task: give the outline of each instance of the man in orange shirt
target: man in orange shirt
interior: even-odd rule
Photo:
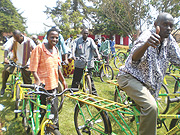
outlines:
[[[52,93],[56,92],[56,90],[58,86],[58,76],[62,82],[64,89],[67,88],[67,85],[65,80],[63,76],[59,67],[60,65],[59,53],[57,48],[54,46],[57,44],[58,40],[58,30],[54,28],[51,28],[47,33],[47,35],[48,43],[45,43],[37,46],[32,52],[30,62],[30,71],[31,71],[33,75],[35,80],[35,84],[39,85],[42,83],[46,84],[45,85],[45,89],[49,91],[48,92]],[[56,124],[58,127],[59,129],[58,120],[58,113],[56,112],[58,104],[58,99],[55,99],[54,106],[53,108],[52,106],[52,112],[54,113],[55,117]],[[47,105],[46,104],[46,96],[42,95],[41,98],[41,104]],[[41,121],[46,112],[43,111],[41,111]]]

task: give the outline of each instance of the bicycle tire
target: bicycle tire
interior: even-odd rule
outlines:
[[[101,68],[100,73],[100,78],[102,82],[104,82],[108,80],[113,80],[114,76],[114,73],[112,67],[108,65],[105,65],[104,68],[106,69],[103,69],[103,67]],[[105,70],[106,73],[104,73]]]
[[[57,98],[61,101],[59,102],[58,103],[58,112],[60,112],[60,110],[61,110],[63,106],[64,94],[63,94],[59,97]],[[63,90],[63,86],[61,82],[59,80],[58,83],[57,93],[61,93]]]
[[[125,53],[123,52],[119,52],[118,55],[117,55],[119,59],[122,63],[123,65],[127,57]]]
[[[61,134],[58,129],[53,129],[49,127],[46,126],[45,129],[45,135],[47,134],[56,135],[61,135]]]
[[[169,108],[170,102],[169,103],[170,97],[168,96],[159,96],[157,100],[158,105],[158,109],[160,113],[160,114],[164,114],[167,113],[167,112]],[[162,84],[162,86],[159,92],[161,94],[168,94],[169,92],[166,86],[167,85]]]
[[[16,76],[12,75],[11,82],[10,87],[11,85],[11,95],[12,99],[14,96],[14,92],[15,88],[14,90],[15,82],[15,77]]]
[[[180,123],[180,120],[178,119],[172,119],[170,125],[169,130],[173,129],[174,127]],[[178,133],[172,135],[176,135],[180,134],[180,130]],[[180,111],[176,114],[179,115],[180,115]]]
[[[176,91],[177,90],[178,90],[178,85],[176,84],[178,84],[177,80],[175,79],[177,78],[171,75],[169,74],[171,73],[166,73],[164,78],[163,82],[166,86],[168,89],[169,90],[171,90],[168,92],[172,93]],[[177,85],[177,86],[176,86],[176,85]]]
[[[24,103],[25,109],[24,107],[22,118],[23,116],[22,120],[22,124],[23,122],[24,129],[27,134],[29,134],[31,129],[29,123],[28,125],[28,121],[30,114],[29,109],[30,111],[29,107],[30,109],[28,100],[24,99],[23,101],[25,104]]]
[[[16,97],[15,106],[15,110],[18,110],[19,109],[20,101],[19,102],[20,96],[20,88],[18,84],[16,84]],[[15,113],[15,118],[18,118],[18,113]]]
[[[14,86],[12,84],[11,89],[11,98],[15,97],[14,96]]]
[[[108,134],[111,134],[112,130],[111,124],[108,116],[106,112],[105,111],[101,111],[99,114],[100,109],[90,105],[85,104],[81,102],[78,103],[80,104],[76,104],[75,109],[74,116],[74,120],[75,128],[77,132],[78,135],[89,134],[99,134],[100,132]],[[97,118],[91,119],[94,118],[92,117],[96,115],[98,114],[99,115],[95,117]],[[95,129],[97,130],[93,130],[92,127]],[[96,101],[93,99],[92,99],[92,100]],[[93,119],[92,120],[92,121],[89,120]]]
[[[174,89],[174,93],[175,93],[179,92],[179,88],[180,78],[177,78],[176,81]]]
[[[83,91],[88,94],[92,94],[92,87],[90,75],[89,74],[85,76],[85,90],[84,88],[83,86]]]
[[[121,57],[125,57],[125,53],[124,55],[123,53],[124,56],[121,56],[122,55],[118,53],[118,55],[114,57],[114,64],[116,68],[118,68],[123,65],[124,61],[124,59],[123,61]],[[119,54],[120,56],[118,56]]]

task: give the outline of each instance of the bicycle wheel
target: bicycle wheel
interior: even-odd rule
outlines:
[[[126,91],[124,91],[118,87],[115,86],[114,99],[115,102],[121,103],[127,105],[129,101],[128,102],[128,97],[125,92]]]
[[[169,103],[170,105],[169,101],[170,97],[168,96],[163,96],[159,95],[159,97],[157,99],[158,109],[161,114],[164,114],[168,111],[169,107]],[[169,92],[167,88],[163,83],[162,86],[159,92],[159,94],[168,94]]]
[[[103,66],[100,71],[100,78],[102,82],[104,82],[108,80],[113,80],[114,76],[114,73],[111,66],[107,65],[105,65],[103,69]]]
[[[83,87],[83,91],[88,94],[92,94],[92,87],[91,82],[90,75],[86,75],[85,78],[85,85],[84,83],[85,87]]]
[[[114,64],[116,68],[118,68],[123,65],[124,62],[123,59],[121,57],[125,57],[125,56],[120,56],[123,55],[123,53],[122,54],[119,54],[119,56],[118,55],[114,57]],[[121,52],[120,52],[121,53]],[[125,55],[125,54],[124,54]]]
[[[10,85],[11,89],[11,96],[13,99],[14,95],[15,85],[15,76],[13,74],[12,76]]]
[[[30,127],[28,120],[31,120],[29,119],[30,113],[30,102],[26,99],[24,99],[23,102],[23,108],[22,117],[23,117],[22,121],[24,128],[25,131],[28,135],[29,133],[31,128]]]
[[[108,116],[106,112],[105,111],[101,111],[100,109],[90,105],[85,104],[81,102],[78,105],[77,103],[75,107],[74,118],[74,122],[76,130],[78,135],[82,135],[86,134],[90,135],[90,134],[94,135],[102,133],[111,134],[112,130],[111,124]]]
[[[49,127],[46,126],[45,129],[45,135],[61,135],[61,134],[58,129],[53,129]]]
[[[166,73],[166,74],[164,78],[163,83],[165,84],[169,91],[171,93],[175,92],[177,90],[178,92],[178,83],[175,77],[171,75],[169,74],[171,73]]]
[[[126,59],[126,54],[123,52],[119,52],[117,56],[118,56],[119,60],[121,63],[121,64],[125,64],[124,63]]]
[[[177,78],[175,83],[174,92],[175,93],[179,92],[180,79],[180,78]]]
[[[64,94],[63,94],[59,97],[58,98],[60,102],[58,102],[58,111],[59,113],[61,109],[62,109],[64,97]],[[61,82],[59,80],[58,83],[57,93],[61,93],[63,90],[63,86]]]
[[[20,98],[20,88],[18,84],[16,86],[16,97],[15,106],[15,110],[18,110],[19,109],[20,101],[19,102]],[[19,117],[18,116],[18,112],[15,113],[15,118]]]
[[[172,119],[171,123],[170,124],[169,130],[173,129],[175,126],[179,125],[180,121],[180,119]],[[180,131],[177,132],[172,135],[179,135],[180,133]],[[179,115],[180,115],[180,111],[176,114]],[[177,126],[177,128],[178,128],[178,127]]]

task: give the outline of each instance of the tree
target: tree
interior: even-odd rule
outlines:
[[[149,12],[149,3],[145,0],[103,0],[102,4],[100,5],[101,11],[117,25],[126,35],[128,35],[132,42],[134,42],[135,39],[137,34],[137,31],[141,30],[141,28],[144,23],[149,17],[148,10]]]
[[[56,3],[56,7],[52,8],[46,7],[47,8],[45,12],[52,20],[56,25],[57,26],[60,28],[61,32],[61,33],[66,40],[70,35],[75,36],[80,33],[81,30],[79,29],[82,27],[83,21],[82,23],[83,17],[79,11],[74,11],[72,6],[72,1],[70,0],[66,0],[64,3],[60,1],[57,1]]]
[[[154,8],[160,13],[161,12],[166,12],[170,13],[173,17],[178,18],[179,18],[179,22],[178,20],[175,25],[175,29],[178,29],[174,31],[173,36],[179,29],[180,31],[180,28],[177,28],[178,25],[180,21],[180,1],[178,0],[151,0],[151,3]]]
[[[0,22],[0,35],[2,38],[2,34],[3,32],[7,32],[8,33],[13,31],[17,29],[23,32],[25,31],[25,27],[24,25],[26,21],[21,15],[22,14],[17,12],[19,11],[15,8],[10,0],[1,0],[0,3],[0,19],[1,17]]]

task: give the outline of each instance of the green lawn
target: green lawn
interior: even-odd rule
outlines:
[[[25,134],[24,129],[22,125],[22,119],[19,115],[18,119],[14,119],[14,112],[13,114],[14,108],[14,101],[9,97],[5,96],[0,98],[0,104],[2,104],[6,107],[5,108],[4,110],[0,112],[0,122],[7,128],[7,132],[4,132],[4,134],[9,135],[20,135]],[[74,113],[75,101],[71,100],[73,99],[66,98],[65,99],[62,111],[59,116],[60,129],[59,129],[62,135],[75,135],[76,133],[74,125]],[[114,96],[114,91],[115,89],[113,85],[101,82],[100,79],[101,78],[96,77],[95,79],[94,77],[95,86],[97,90],[99,96],[108,99],[113,100]],[[113,121],[111,122],[114,130],[118,132],[119,128]],[[72,76],[69,76],[71,77],[66,79],[66,80],[69,87],[71,86]],[[0,62],[4,61],[3,60],[3,52],[4,51],[0,50],[0,54],[1,54],[0,58]],[[0,76],[3,69],[3,65],[0,65]],[[0,79],[0,85],[2,81],[2,80],[1,76]],[[117,75],[118,71],[115,71],[115,75]],[[114,69],[114,66],[111,62],[111,65]]]

